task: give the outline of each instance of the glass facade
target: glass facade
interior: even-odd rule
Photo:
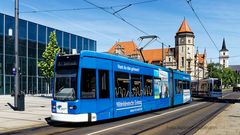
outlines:
[[[89,50],[96,51],[96,41],[86,38],[65,32],[52,28],[31,22],[25,20],[19,19],[19,56],[20,78],[20,90],[25,92],[27,94],[46,94],[51,93],[51,90],[48,90],[46,81],[37,66],[38,61],[42,60],[42,55],[49,41],[49,36],[52,31],[55,31],[56,33],[58,45],[64,53],[72,53],[72,49],[76,49],[78,54],[82,50]],[[14,49],[14,17],[0,13],[0,95],[9,94],[13,93],[14,89],[14,76],[12,72],[13,67],[15,62]]]

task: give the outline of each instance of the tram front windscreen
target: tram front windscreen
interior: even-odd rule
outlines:
[[[222,90],[221,85],[221,81],[219,80],[214,80],[214,84],[213,91],[217,92],[221,92]]]
[[[57,59],[57,61],[55,67],[55,77],[54,98],[55,100],[72,101],[77,99],[77,82],[78,71],[79,57],[78,55],[75,55],[71,56],[59,56]]]

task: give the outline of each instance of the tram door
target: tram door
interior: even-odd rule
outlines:
[[[100,119],[104,119],[111,118],[113,116],[112,103],[112,99],[110,95],[110,71],[108,70],[98,70],[98,87],[99,99],[97,103],[97,107],[99,112],[102,112],[98,114],[99,118]]]
[[[174,81],[173,76],[173,72],[171,69],[170,76],[170,92],[171,106],[175,105],[174,104],[174,84],[173,79]]]

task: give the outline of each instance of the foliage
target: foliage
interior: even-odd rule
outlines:
[[[207,65],[209,66],[208,67],[209,77],[212,78],[217,78],[222,79],[222,81],[223,85],[227,87],[234,84],[238,83],[240,78],[240,75],[235,72],[231,69],[229,68],[225,68],[221,65],[218,63],[211,63]]]
[[[43,59],[42,61],[38,62],[38,66],[40,69],[42,73],[45,78],[45,79],[50,80],[50,78],[52,78],[54,74],[54,64],[55,56],[60,52],[60,48],[56,45],[58,44],[57,41],[55,32],[51,32],[49,38],[50,38],[49,42],[42,55]]]

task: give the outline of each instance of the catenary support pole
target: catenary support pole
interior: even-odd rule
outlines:
[[[164,43],[162,43],[162,65],[164,68]]]
[[[15,94],[14,103],[14,107],[18,110],[19,107],[18,104],[19,99],[18,101],[19,87],[19,62],[18,58],[19,60],[18,55],[18,30],[19,25],[18,21],[19,17],[19,0],[15,0],[15,68],[13,70],[15,71],[12,71],[16,73],[14,73],[15,75]]]

